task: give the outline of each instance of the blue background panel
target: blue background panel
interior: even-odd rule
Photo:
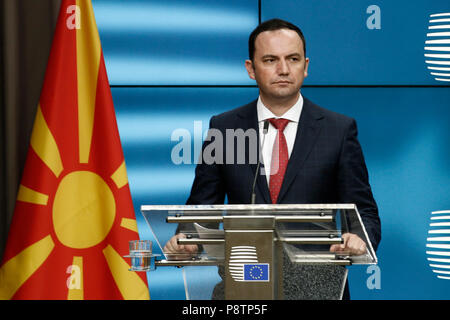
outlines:
[[[184,204],[187,199],[194,176],[195,163],[198,156],[193,147],[198,146],[198,152],[201,147],[203,135],[209,127],[209,120],[211,116],[222,112],[245,103],[257,97],[257,88],[111,88],[115,105],[118,124],[122,143],[127,162],[127,169],[130,180],[134,182],[130,184],[133,195],[148,204]],[[172,139],[172,134],[177,132],[187,132],[190,137],[191,150],[190,163],[174,164],[171,157],[172,149],[181,142],[181,138]],[[194,127],[197,123],[198,132],[194,132]]]
[[[448,0],[420,1],[398,0],[394,1],[386,0],[373,1],[365,0],[311,0],[262,0],[262,21],[277,17],[287,20],[301,27],[306,39],[307,55],[310,59],[309,77],[305,80],[305,85],[446,85],[450,82],[436,81],[427,68],[424,48],[427,37],[429,22],[431,14],[450,12],[450,4]],[[366,12],[368,7],[375,4],[380,8],[381,29],[368,29],[366,21],[373,14]],[[448,61],[450,66],[450,58],[437,60]],[[448,36],[435,39],[450,39]],[[450,28],[439,30],[450,32]],[[450,43],[445,45],[450,49]],[[443,25],[450,25],[443,21]]]
[[[323,86],[302,88],[303,95],[324,107],[356,118],[374,195],[378,203],[382,225],[382,240],[378,251],[380,287],[371,289],[367,284],[371,274],[366,266],[351,266],[349,275],[352,299],[450,299],[450,280],[438,279],[427,261],[431,211],[450,210],[450,130],[450,97],[449,82],[437,81],[427,68],[425,42],[430,39],[428,26],[431,14],[450,12],[450,3],[446,0],[395,1],[337,0],[296,1],[280,0],[202,0],[197,1],[177,0],[166,2],[151,0],[92,0],[117,114],[117,119],[126,161],[130,186],[141,239],[154,239],[140,212],[141,204],[185,204],[194,176],[195,163],[211,116],[244,104],[256,98],[258,93],[244,68],[249,34],[257,24],[260,12],[262,21],[277,16],[299,25],[305,33],[310,66],[305,85]],[[207,299],[218,278],[215,267],[209,268],[160,268],[148,275],[151,299]],[[380,9],[380,29],[368,30],[366,21],[374,13],[366,13],[367,8],[375,3]],[[190,145],[186,163],[175,164],[173,150],[182,141]],[[174,231],[174,227],[161,222],[157,228],[169,237]],[[184,281],[195,281],[195,291],[185,293]],[[445,68],[448,58],[436,58]]]
[[[112,88],[118,126],[127,167],[128,178],[141,239],[153,240],[153,253],[161,253],[151,232],[140,211],[141,205],[158,204],[185,204],[194,178],[195,163],[199,153],[194,150],[197,142],[199,152],[203,139],[203,134],[209,129],[209,120],[212,115],[226,111],[231,107],[243,104],[257,96],[257,88]],[[187,296],[196,299],[210,299],[213,287],[219,280],[216,267],[190,268],[180,269],[170,267],[160,268],[148,274],[148,281],[151,299],[186,299],[184,284],[185,279],[193,289]],[[172,160],[172,150],[182,139],[171,139],[174,132],[188,133],[183,137],[191,146],[191,155],[188,162],[176,165]],[[175,225],[167,224],[163,222],[152,227],[169,237],[175,233]]]
[[[378,203],[382,225],[382,241],[377,253],[381,275],[381,288],[370,290],[366,284],[368,277],[366,266],[350,266],[350,288],[353,299],[450,299],[450,281],[438,279],[429,266],[426,254],[426,242],[428,234],[431,211],[450,209],[450,161],[450,138],[448,126],[450,118],[450,89],[438,88],[303,88],[301,93],[323,107],[354,117],[358,123],[359,137],[366,159],[374,195]],[[194,175],[195,143],[194,121],[201,121],[203,131],[207,130],[210,116],[249,102],[256,97],[258,92],[256,88],[112,88],[117,116],[141,238],[151,240],[151,234],[138,209],[143,204],[183,204],[188,196]],[[183,280],[180,269],[171,268],[150,273],[149,280],[152,299],[185,299]],[[171,151],[180,142],[171,140],[172,132],[182,128],[191,134],[191,164],[174,165],[171,158]],[[214,271],[210,269],[205,276],[191,276],[210,289],[218,279]]]
[[[382,226],[382,239],[377,253],[381,277],[381,289],[368,289],[366,283],[369,276],[366,266],[350,266],[349,281],[352,299],[450,299],[450,281],[438,279],[429,266],[426,253],[426,248],[431,212],[450,209],[450,160],[450,136],[449,132],[450,114],[450,90],[446,88],[305,88],[301,90],[305,95],[320,105],[338,112],[354,117],[357,121],[359,132],[359,139],[363,149],[374,195],[378,205]]]
[[[169,1],[147,0],[92,0],[109,78],[111,85],[233,85],[252,84],[243,66],[248,55],[247,44],[248,35],[258,25],[258,0],[226,0],[189,1],[173,0]]]

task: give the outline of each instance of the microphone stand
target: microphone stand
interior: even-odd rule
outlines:
[[[262,151],[264,147],[265,138],[268,131],[269,124],[269,120],[265,120],[264,122],[263,133],[263,139],[261,147],[260,154],[258,158],[258,161],[256,170],[253,182],[252,188],[251,199],[250,203],[253,204],[255,204],[256,198],[255,188],[257,179],[259,172],[261,164],[261,162],[260,160],[262,156]]]

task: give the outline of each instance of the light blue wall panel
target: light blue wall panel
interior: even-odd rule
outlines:
[[[101,40],[108,74],[111,85],[233,85],[252,84],[244,68],[244,62],[248,55],[247,46],[248,35],[258,23],[258,0],[201,0],[197,1],[177,0],[166,1],[150,0],[93,0],[93,5]]]
[[[450,85],[450,15],[430,18],[430,14],[450,13],[450,2],[446,0],[436,0],[432,1],[386,0],[373,1],[365,0],[317,0],[313,1],[305,0],[294,1],[288,0],[262,0],[262,21],[276,17],[288,20],[301,28],[306,38],[307,54],[310,58],[309,76],[305,81],[305,85]],[[375,4],[380,10],[380,29],[369,29],[366,24],[373,25],[371,17],[376,12],[366,9]],[[431,54],[444,54],[443,58],[424,57],[424,53]],[[429,40],[444,40],[444,44],[424,44]],[[448,34],[427,37],[427,33],[446,32]],[[428,70],[427,66],[446,68],[444,71]],[[438,51],[424,50],[425,47],[445,47]],[[430,71],[448,74],[445,76],[430,75]],[[429,26],[441,26],[441,29],[428,29]],[[440,64],[426,64],[426,61],[435,61]],[[429,20],[445,20],[430,23]],[[448,81],[436,81],[436,78]]]
[[[196,160],[201,146],[203,133],[207,131],[211,116],[246,103],[257,97],[257,88],[112,88],[112,92],[120,135],[126,161],[128,177],[141,239],[153,240],[153,252],[161,253],[151,232],[140,211],[140,206],[146,204],[184,204],[188,197],[193,180]],[[151,299],[186,299],[182,269],[169,267],[150,272],[148,279]],[[186,278],[201,282],[196,287],[202,287],[203,295],[196,298],[209,299],[214,284],[218,282],[217,268],[208,267],[203,270],[191,268],[186,273]],[[180,164],[175,164],[172,155],[172,149],[182,141],[187,141],[191,146],[189,160]],[[162,223],[163,224],[151,226],[168,235],[174,234],[176,226],[172,224]],[[184,133],[183,138],[172,138],[172,134],[177,132]]]

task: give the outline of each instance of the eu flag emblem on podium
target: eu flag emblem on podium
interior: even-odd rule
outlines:
[[[267,263],[260,263],[256,264],[244,264],[244,281],[269,281],[269,264]]]

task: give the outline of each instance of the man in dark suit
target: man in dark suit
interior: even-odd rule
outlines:
[[[260,92],[258,99],[246,105],[211,118],[210,129],[223,135],[225,142],[219,158],[228,161],[220,162],[203,161],[197,165],[194,182],[187,204],[222,204],[226,196],[229,204],[244,204],[250,202],[252,189],[253,177],[257,174],[255,203],[299,204],[306,203],[356,203],[372,246],[376,249],[381,238],[381,232],[377,206],[372,194],[362,151],[358,139],[355,119],[321,108],[301,95],[300,89],[308,72],[309,59],[306,55],[305,39],[299,28],[283,20],[273,19],[260,24],[249,37],[249,59],[244,62],[249,76],[257,82]],[[256,145],[261,146],[262,174],[256,172],[256,162],[252,161],[252,150],[256,150],[259,156],[260,147],[252,149],[252,139],[248,139],[243,162],[238,161],[240,148],[234,146],[236,138],[226,134],[229,129],[256,132]],[[343,251],[358,255],[366,252],[367,244],[354,233],[343,234],[344,244],[330,246],[330,252]],[[177,245],[176,239],[185,236],[181,233],[173,237],[166,245],[164,250],[168,253],[190,253],[198,250],[197,246]],[[215,141],[212,134],[204,143],[203,152]],[[264,133],[264,124],[269,120],[268,132]],[[228,157],[230,150],[234,151],[233,156]]]

